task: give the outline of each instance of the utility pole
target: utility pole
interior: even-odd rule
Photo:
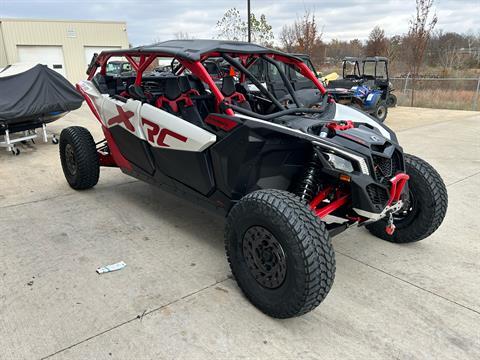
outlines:
[[[250,44],[251,40],[251,13],[250,4],[250,0],[247,0],[247,14],[248,32],[248,41]]]

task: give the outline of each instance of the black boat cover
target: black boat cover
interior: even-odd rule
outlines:
[[[74,110],[80,107],[84,99],[70,83],[60,74],[44,65],[39,64],[23,72],[8,76],[2,76],[0,71],[0,122],[6,125],[29,121],[37,121],[38,118],[48,116],[52,114],[65,112]],[[6,71],[9,68],[5,68],[2,72]]]

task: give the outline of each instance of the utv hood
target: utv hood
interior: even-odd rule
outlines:
[[[378,131],[382,136],[396,143],[398,143],[396,136],[392,130],[382,123],[378,122],[375,118],[372,117],[360,110],[355,109],[341,104],[336,104],[335,114],[333,121],[345,121],[349,120],[356,123],[362,123],[367,124]]]

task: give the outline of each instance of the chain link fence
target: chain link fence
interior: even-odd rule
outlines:
[[[479,99],[480,87],[480,78],[419,78],[414,80],[408,76],[404,78],[391,78],[390,80],[395,90],[394,93],[397,97],[399,106],[412,106],[412,93],[413,95],[413,106],[420,107],[446,109],[469,110],[480,111]],[[414,84],[415,91],[411,91]]]

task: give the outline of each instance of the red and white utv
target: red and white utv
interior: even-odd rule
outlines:
[[[225,247],[233,275],[249,300],[262,311],[274,317],[285,318],[301,315],[315,308],[327,295],[333,283],[335,271],[335,255],[330,237],[352,226],[366,226],[374,236],[396,243],[412,242],[426,238],[440,226],[447,209],[447,192],[441,177],[429,164],[417,157],[403,153],[395,135],[388,127],[363,113],[333,102],[313,72],[297,57],[249,43],[209,40],[177,40],[124,50],[106,51],[93,58],[88,70],[88,79],[77,85],[103,130],[105,139],[96,145],[88,130],[73,126],[62,131],[60,141],[60,155],[65,176],[72,189],[92,188],[98,182],[100,166],[114,166],[131,175],[226,215]],[[130,77],[108,76],[106,71],[109,61],[127,59],[136,74]],[[270,82],[261,82],[249,69],[260,59],[269,63],[278,76]],[[223,58],[230,68],[223,78],[214,81],[204,65],[211,58]],[[285,69],[294,69],[298,76],[312,81],[316,89],[298,89],[285,75]],[[172,71],[149,76],[147,70],[156,66],[159,59],[173,58]],[[278,95],[279,82],[287,94]]]

